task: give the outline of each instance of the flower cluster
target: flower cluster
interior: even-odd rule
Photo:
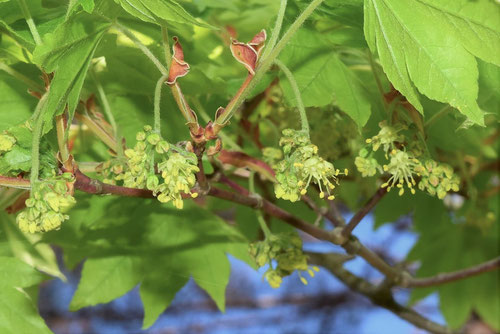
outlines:
[[[366,144],[371,144],[373,151],[377,151],[382,145],[384,151],[387,152],[392,151],[395,147],[395,142],[400,142],[404,140],[404,135],[398,134],[402,129],[402,127],[398,128],[387,125],[386,121],[381,121],[379,125],[381,129],[378,134],[366,140]]]
[[[161,174],[163,181],[161,184],[157,176],[150,177],[148,180],[148,189],[152,190],[160,202],[165,203],[172,201],[175,207],[182,210],[183,204],[181,193],[189,194],[196,182],[195,173],[199,171],[199,169],[196,164],[197,162],[196,156],[192,153],[188,152],[184,152],[180,153],[176,152],[171,154],[166,160],[158,164],[158,170]],[[191,197],[196,198],[199,194],[195,192],[191,193]]]
[[[417,170],[421,177],[421,179],[418,185],[419,189],[423,191],[426,191],[433,196],[437,194],[438,198],[443,199],[446,195],[448,191],[452,190],[456,192],[459,190],[459,177],[453,173],[453,169],[448,164],[442,164],[430,159],[423,164]]]
[[[306,133],[286,128],[283,132],[283,137],[279,140],[285,156],[286,157],[274,166],[276,173],[275,193],[277,198],[282,198],[293,202],[299,200],[301,195],[306,194],[307,189],[312,182],[318,185],[320,192],[320,199],[326,196],[329,200],[333,200],[334,196],[329,193],[335,188],[334,182],[338,184],[337,177],[341,173],[339,169],[335,169],[333,165],[318,155],[318,148],[310,142],[310,140]],[[342,173],[347,175],[347,169]]]
[[[0,134],[0,155],[6,152],[10,151],[16,142],[16,140],[13,136],[6,134]]]
[[[264,240],[259,242],[253,243],[249,245],[249,250],[250,254],[254,259],[260,268],[268,263],[269,267],[264,276],[272,288],[276,288],[280,287],[283,277],[291,275],[296,269],[301,280],[306,286],[308,283],[306,279],[301,273],[307,271],[311,277],[314,277],[314,272],[319,270],[316,266],[309,267],[307,263],[307,256],[302,253],[302,241],[298,235],[294,233],[281,233],[279,234],[272,234]],[[273,268],[273,260],[277,262]]]
[[[404,188],[405,184],[409,188],[411,193],[415,195],[415,189],[412,187],[416,185],[416,181],[413,177],[420,165],[420,161],[412,157],[408,152],[393,149],[390,154],[391,156],[389,164],[383,166],[384,171],[391,175],[388,181],[382,185],[383,188],[387,187],[388,192],[394,187],[399,188],[399,194],[401,197],[404,193]]]
[[[124,153],[127,160],[127,167],[125,172],[117,177],[115,178],[118,180],[123,180],[124,186],[134,188],[145,188],[149,176],[155,176],[154,163],[154,152],[161,154],[169,152],[170,145],[166,141],[162,140],[160,135],[152,131],[151,126],[145,125],[143,131],[137,133],[136,138],[137,142],[133,149],[127,149]]]
[[[365,141],[372,149],[370,153],[366,147],[361,149],[358,156],[355,160],[355,165],[363,177],[376,175],[377,171],[388,173],[391,177],[381,186],[389,191],[394,188],[398,188],[400,197],[405,193],[405,186],[409,189],[411,194],[415,194],[415,187],[417,183],[420,190],[428,192],[432,196],[437,195],[442,200],[450,190],[459,191],[459,178],[453,173],[453,169],[448,165],[439,163],[433,160],[426,160],[425,163],[418,159],[423,155],[423,148],[418,144],[411,145],[412,149],[407,151],[404,145],[405,138],[402,134],[398,134],[402,127],[398,129],[394,127],[389,126],[384,122],[379,123],[381,128],[380,132],[375,136]],[[380,147],[383,147],[384,155],[388,162],[381,167],[373,155]]]
[[[137,142],[133,149],[127,149],[124,153],[126,159],[125,163],[119,159],[106,162],[99,166],[98,173],[104,177],[103,182],[114,184],[121,180],[124,186],[134,188],[146,188],[152,191],[159,201],[163,203],[172,202],[175,207],[181,209],[183,206],[182,193],[190,194],[194,198],[198,196],[196,192],[190,193],[196,182],[195,173],[199,171],[195,154],[187,151],[180,147],[171,148],[169,143],[165,140],[149,126],[144,126],[143,131],[138,132],[136,136]],[[159,159],[157,164],[155,161],[155,157]]]
[[[361,172],[362,176],[365,177],[374,176],[377,172],[380,166],[378,164],[377,160],[371,157],[367,158],[360,156],[359,156],[355,158],[355,164],[359,172]]]
[[[74,176],[70,173],[64,173],[63,175],[51,178],[41,181],[33,186],[30,196],[25,202],[27,208],[19,214],[16,219],[20,229],[24,232],[34,233],[39,232],[44,232],[60,228],[62,222],[70,218],[64,213],[72,206],[76,203],[74,198],[69,191],[72,187],[68,185],[74,182]]]

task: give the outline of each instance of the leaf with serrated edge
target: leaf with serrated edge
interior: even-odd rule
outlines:
[[[473,122],[480,125],[484,125],[484,117],[476,102],[478,91],[477,79],[478,75],[477,64],[473,55],[468,52],[449,25],[442,22],[432,9],[417,0],[367,0],[365,7],[365,14],[369,19],[365,21],[365,33],[369,45],[373,52],[378,51],[381,63],[388,77],[395,87],[421,112],[424,112],[413,85],[417,87],[420,92],[432,99],[442,102],[448,103],[456,108]],[[374,38],[376,42],[376,51],[374,47]]]

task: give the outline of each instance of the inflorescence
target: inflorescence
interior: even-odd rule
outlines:
[[[399,133],[404,129],[390,126],[384,121],[379,124],[381,129],[378,134],[366,140],[366,142],[371,148],[371,152],[366,147],[359,151],[359,155],[355,160],[355,165],[363,177],[373,176],[378,172],[381,174],[385,173],[389,174],[389,179],[381,185],[389,191],[394,188],[400,189],[398,192],[401,197],[405,192],[405,187],[408,188],[411,194],[416,194],[415,188],[417,185],[420,190],[428,192],[432,196],[437,195],[440,199],[444,198],[449,191],[459,191],[459,180],[458,176],[454,174],[453,170],[449,165],[437,162],[431,159],[427,159],[423,162],[417,158],[422,154],[421,150],[406,150],[404,144],[405,136]],[[381,166],[373,154],[381,147],[383,148],[384,156],[387,162]]]
[[[335,187],[338,182],[337,178],[339,174],[348,174],[347,168],[341,173],[339,169],[335,169],[332,163],[328,162],[318,155],[318,149],[316,145],[312,144],[306,132],[289,129],[285,129],[279,143],[282,148],[284,155],[283,159],[273,166],[276,172],[276,176],[275,193],[277,198],[282,198],[294,202],[300,199],[301,195],[305,195],[310,184],[314,183],[318,185],[320,192],[320,198],[326,198],[332,201],[335,197],[331,192]]]
[[[195,174],[199,171],[195,154],[177,146],[173,147],[149,126],[145,126],[136,136],[137,142],[133,149],[124,150],[125,162],[116,159],[105,163],[99,169],[99,173],[104,176],[104,182],[116,184],[116,181],[122,181],[125,187],[138,188],[146,188],[152,191],[160,202],[166,203],[171,201],[176,208],[183,209],[182,193],[189,194],[194,198],[199,195],[195,192],[190,192],[196,182]]]
[[[319,268],[315,266],[308,266],[307,261],[307,257],[302,250],[302,241],[296,233],[281,233],[279,234],[270,234],[265,240],[253,243],[249,245],[249,252],[259,267],[269,265],[269,269],[265,272],[264,277],[272,288],[279,288],[282,282],[283,277],[289,276],[297,269],[301,282],[307,286],[308,280],[301,274],[306,271],[311,277],[315,277],[315,272],[319,271]]]
[[[64,174],[40,181],[33,185],[30,193],[30,197],[25,201],[26,209],[19,213],[16,219],[20,229],[24,232],[34,233],[39,232],[46,232],[52,230],[59,229],[62,223],[70,217],[65,214],[76,202],[71,193],[72,185],[75,180],[73,174],[69,173]]]

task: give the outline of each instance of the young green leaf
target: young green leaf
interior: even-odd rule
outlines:
[[[54,33],[45,36],[44,43],[36,48],[34,52],[34,62],[39,65],[48,73],[54,72],[54,78],[52,79],[48,97],[44,107],[44,116],[47,123],[56,114],[62,113],[67,102],[68,104],[68,113],[72,115],[79,100],[80,91],[92,56],[99,42],[103,35],[109,27],[110,23],[104,20],[96,18],[85,13],[81,13],[76,15],[58,27]]]
[[[366,39],[372,52],[378,52],[381,63],[390,81],[419,111],[424,113],[414,86],[422,93],[432,99],[447,103],[456,108],[473,122],[480,125],[484,125],[483,114],[476,102],[478,91],[477,79],[478,73],[476,60],[463,44],[450,24],[444,21],[435,14],[436,8],[432,8],[417,0],[366,0],[365,5],[365,18],[364,27]],[[460,27],[471,24],[469,20],[452,21]]]
[[[333,45],[329,44],[321,35],[311,30],[301,29],[296,34],[285,50],[281,54],[280,58],[292,71],[297,83],[306,107],[317,106],[324,106],[334,102],[347,114],[361,127],[365,125],[371,113],[370,103],[365,96],[360,83],[354,72],[345,65],[333,49]],[[293,92],[287,80],[281,80],[280,84],[288,101],[293,105],[295,105]]]
[[[213,27],[203,22],[196,19],[174,0],[114,0],[119,4],[130,14],[144,21],[153,23],[160,24],[164,21],[176,23],[195,25],[207,28],[213,28]]]
[[[8,334],[25,333],[51,333],[40,316],[37,311],[36,305],[22,288],[27,288],[38,284],[44,280],[45,276],[31,266],[20,260],[14,257],[0,256],[0,332]]]
[[[194,205],[180,211],[161,204],[157,201],[132,199],[92,198],[89,203],[93,209],[90,217],[86,206],[72,212],[71,223],[64,226],[60,232],[55,232],[48,236],[49,240],[63,246],[66,256],[74,263],[84,258],[88,258],[83,270],[80,284],[71,304],[72,309],[108,302],[127,292],[141,282],[141,296],[145,305],[144,327],[150,327],[157,317],[169,304],[177,292],[187,281],[190,277],[212,297],[220,309],[224,309],[226,287],[230,272],[229,262],[225,253],[229,252],[245,260],[247,245],[245,239],[213,214]],[[155,292],[161,290],[161,295]]]

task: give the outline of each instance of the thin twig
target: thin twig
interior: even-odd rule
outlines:
[[[301,124],[301,130],[309,135],[309,125],[305,109],[301,95],[300,90],[294,77],[292,73],[284,63],[277,59],[275,59],[275,63],[286,76],[290,84],[295,96],[297,107],[300,116]]]
[[[283,36],[269,53],[266,58],[262,58],[262,62],[257,66],[254,76],[248,77],[244,84],[245,86],[243,90],[238,93],[238,98],[232,100],[225,109],[224,114],[215,121],[220,125],[223,126],[230,120],[236,110],[238,109],[248,96],[248,95],[261,80],[266,72],[267,72],[278,56],[291,39],[296,32],[302,25],[305,21],[324,0],[313,0],[304,10],[290,26]]]
[[[351,234],[354,229],[361,221],[373,208],[383,197],[387,192],[387,188],[379,188],[378,190],[356,214],[352,217],[347,226],[345,226],[342,232],[343,236],[347,237]]]
[[[91,194],[110,194],[129,197],[154,198],[153,194],[150,190],[144,189],[129,188],[107,184],[101,182],[97,180],[90,178],[77,169],[75,175],[76,179],[75,184],[75,189]]]
[[[110,148],[114,151],[118,153],[118,144],[114,138],[113,138],[93,120],[87,115],[80,114],[75,112],[75,118],[79,121],[85,124],[89,129],[91,131]]]
[[[196,179],[198,183],[200,196],[201,195],[206,195],[210,188],[210,184],[209,184],[204,171],[203,162],[203,154],[205,150],[205,144],[200,144],[202,145],[196,145],[194,148],[194,152],[197,158],[197,163],[199,170],[196,174]]]
[[[281,0],[280,2],[280,6],[275,23],[275,25],[272,31],[271,36],[262,54],[262,59],[265,59],[275,46],[280,34],[283,20],[287,4],[287,0]]]
[[[158,80],[155,88],[154,99],[154,131],[159,134],[161,134],[161,94],[162,88],[164,84],[168,77],[168,75],[162,75],[159,80]]]
[[[342,265],[345,260],[342,256],[344,254],[330,254],[314,253],[308,252],[309,263],[324,267],[340,280],[352,290],[365,296],[374,304],[384,308],[390,311],[399,317],[411,323],[417,327],[432,333],[447,334],[452,333],[451,330],[424,317],[410,308],[404,306],[396,302],[389,287],[378,287],[344,269]]]
[[[333,225],[337,227],[337,226],[341,226],[346,225],[340,221],[333,211],[326,208],[322,208],[318,207],[314,201],[308,196],[304,194],[301,198],[302,200],[307,206],[318,214],[332,222]]]
[[[158,59],[130,30],[124,26],[116,22],[115,23],[115,27],[126,36],[145,54],[153,63],[161,73],[163,75],[168,75],[168,71]]]
[[[42,135],[44,123],[44,115],[43,111],[45,110],[46,100],[48,96],[48,93],[45,93],[39,101],[37,105],[34,114],[38,116],[35,120],[35,125],[33,130],[32,141],[31,164],[30,178],[32,187],[38,181],[40,162],[39,160],[40,152],[39,148],[40,144],[40,139]]]
[[[228,191],[215,187],[211,187],[208,195],[258,209],[261,205],[261,210],[299,229],[320,240],[324,240],[331,241],[332,237],[330,233],[327,231],[314,226],[296,217],[284,210],[264,199],[259,200],[259,199]]]
[[[162,37],[163,47],[164,45],[165,62],[167,66],[167,69],[169,72],[172,59],[172,57],[170,48],[168,30],[165,22],[161,26]]]
[[[42,44],[42,41],[36,26],[30,12],[25,0],[18,0],[19,6],[20,6],[23,13],[23,15],[28,25],[30,31],[34,40],[36,45],[38,45]]]
[[[500,269],[500,257],[491,260],[475,266],[461,270],[456,271],[448,273],[438,274],[438,275],[426,278],[411,278],[405,286],[406,287],[426,287],[440,285],[451,282],[464,279],[484,273]]]
[[[102,108],[111,126],[112,126],[113,132],[116,138],[118,138],[118,129],[117,124],[113,115],[111,109],[110,105],[104,90],[97,76],[97,75],[93,69],[92,68],[90,72],[92,79],[93,79],[97,89]]]
[[[18,80],[21,81],[27,85],[29,89],[34,90],[32,91],[42,92],[46,90],[43,86],[32,80],[23,74],[15,70],[11,67],[7,65],[4,63],[0,63],[0,70],[2,70]]]

